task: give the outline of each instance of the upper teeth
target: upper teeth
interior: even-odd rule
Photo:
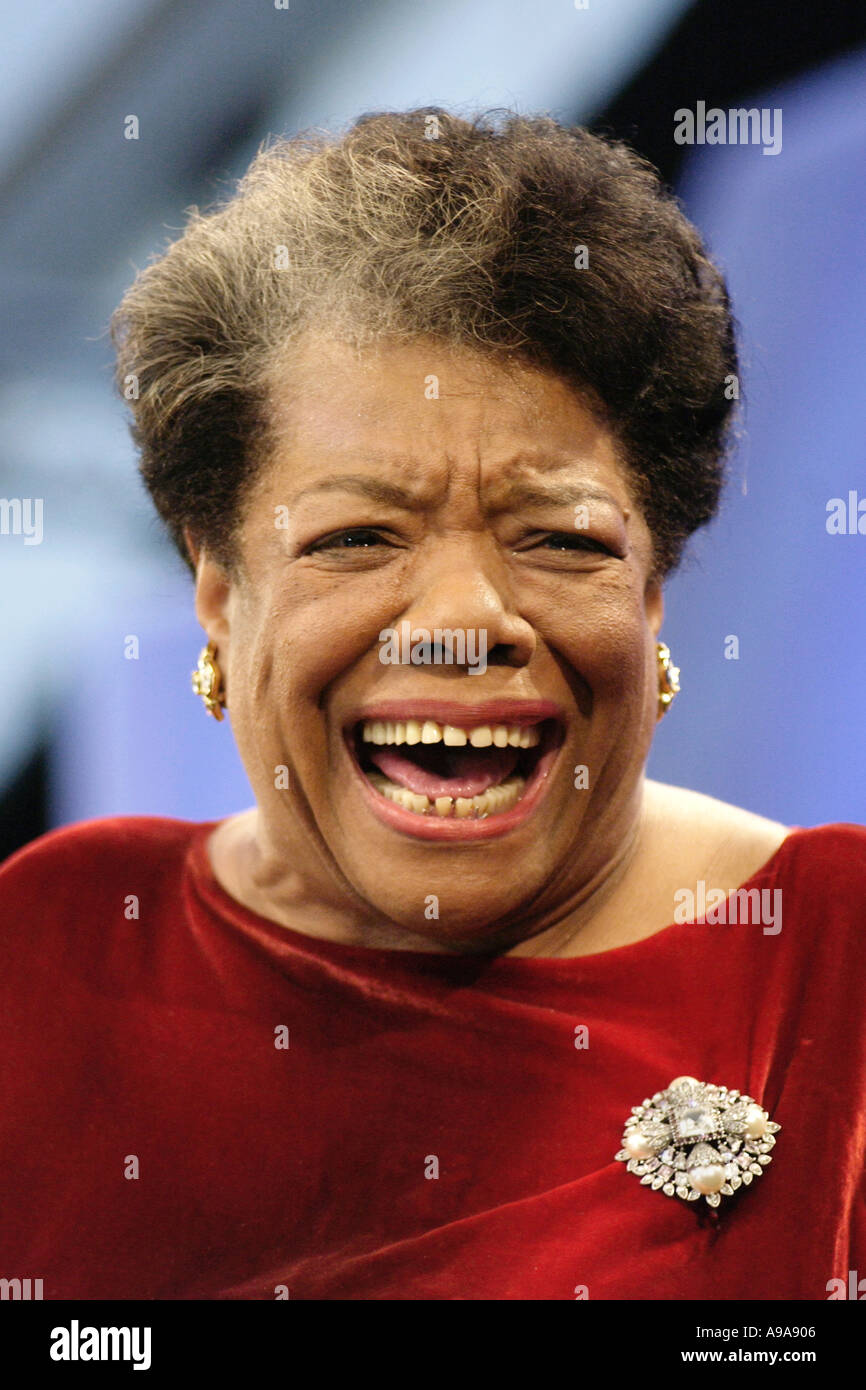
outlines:
[[[541,736],[538,726],[513,725],[479,726],[468,730],[452,725],[442,725],[434,721],[407,720],[403,722],[369,721],[363,724],[363,741],[378,744],[432,744],[441,742],[449,746],[463,746],[469,743],[472,747],[507,746],[526,748],[537,746]]]

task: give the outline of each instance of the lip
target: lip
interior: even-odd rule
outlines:
[[[545,793],[564,742],[565,717],[561,706],[549,701],[486,701],[471,705],[439,700],[395,700],[378,702],[357,712],[343,728],[350,762],[366,803],[373,815],[390,828],[416,839],[445,842],[471,842],[501,837],[519,827],[535,812]],[[482,819],[427,816],[409,811],[378,793],[365,775],[356,757],[353,730],[360,721],[374,720],[426,719],[467,729],[494,723],[527,725],[553,719],[556,725],[550,743],[538,760],[521,798],[507,811]]]
[[[359,721],[385,720],[398,721],[431,719],[438,723],[468,729],[490,724],[530,725],[546,719],[554,719],[562,726],[565,722],[565,710],[555,702],[542,700],[489,700],[471,704],[434,699],[426,700],[394,700],[382,701],[359,709],[350,715],[343,728],[350,731]]]

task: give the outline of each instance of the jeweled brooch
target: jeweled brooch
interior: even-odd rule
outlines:
[[[772,1161],[770,1152],[776,1143],[775,1135],[781,1128],[753,1098],[738,1091],[683,1076],[675,1078],[666,1088],[634,1107],[625,1125],[621,1150],[615,1155],[643,1184],[684,1201],[698,1201],[702,1195],[710,1207],[718,1207],[723,1196],[732,1196],[740,1187],[750,1185]]]

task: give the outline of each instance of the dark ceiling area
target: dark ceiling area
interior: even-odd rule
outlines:
[[[590,124],[629,141],[660,170],[667,182],[674,185],[687,148],[672,141],[672,113],[701,99],[709,106],[727,108],[866,43],[866,4],[861,0],[828,0],[822,4],[783,4],[776,0],[702,0],[686,12],[657,51]]]

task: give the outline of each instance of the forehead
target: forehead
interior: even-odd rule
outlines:
[[[434,488],[437,476],[481,472],[486,492],[491,493],[537,478],[579,474],[584,483],[598,482],[629,499],[629,479],[614,438],[585,400],[560,377],[519,360],[506,360],[436,341],[384,342],[360,349],[326,337],[308,338],[272,376],[268,396],[276,468],[281,472],[290,470],[298,486],[323,469],[361,463],[367,472],[399,474],[401,481]]]

